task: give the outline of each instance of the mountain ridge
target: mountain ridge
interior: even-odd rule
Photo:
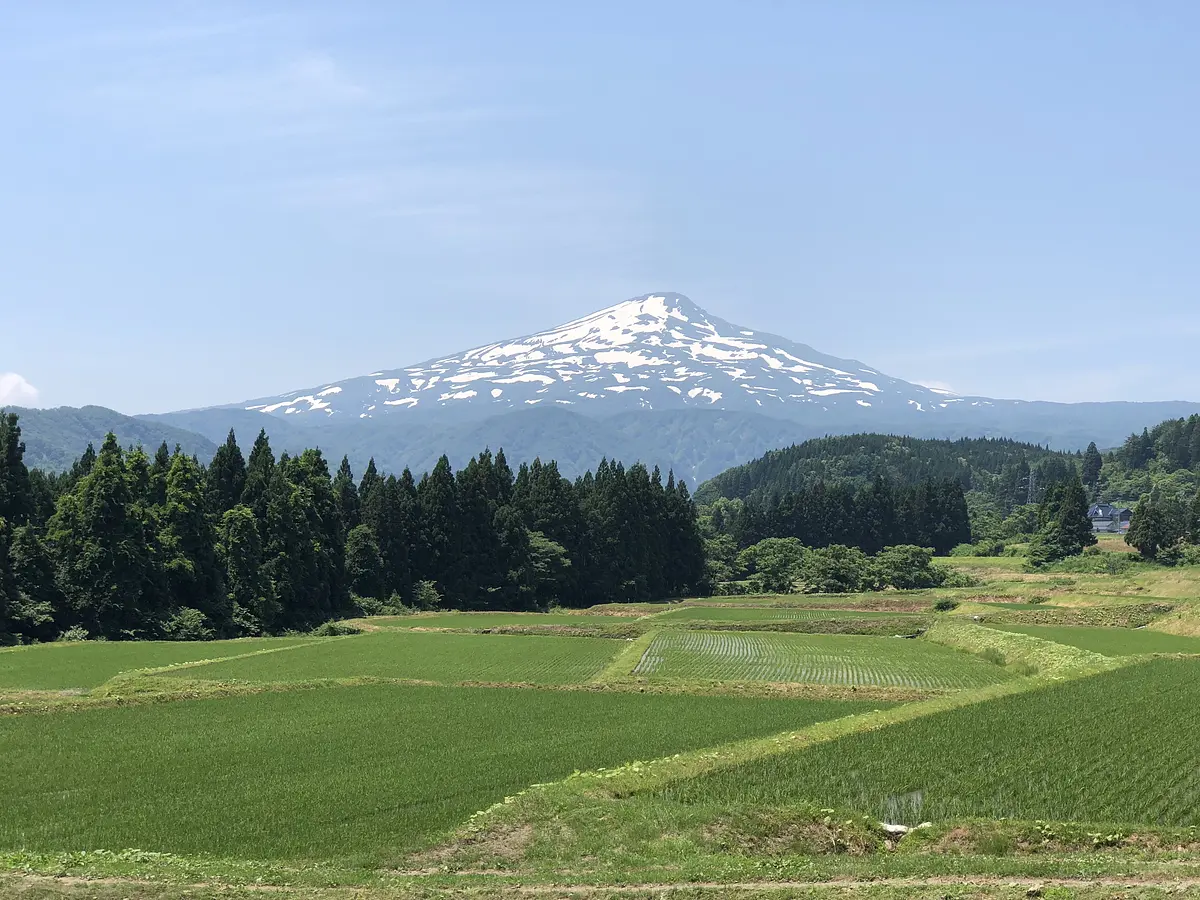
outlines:
[[[851,407],[920,413],[962,403],[991,405],[997,401],[961,397],[889,376],[855,359],[834,357],[805,344],[735,324],[712,315],[681,294],[667,292],[642,295],[541,332],[498,341],[423,362],[227,406],[277,416],[375,419],[435,412],[447,418],[480,418],[529,406],[558,404],[594,416],[632,409],[713,408],[760,412],[791,419]]]
[[[180,443],[203,458],[233,428],[246,446],[264,428],[278,453],[318,446],[334,460],[346,455],[358,472],[372,456],[382,469],[425,471],[444,453],[457,467],[486,447],[503,448],[513,464],[539,457],[557,459],[565,475],[579,474],[601,457],[671,469],[696,484],[765,453],[816,437],[862,433],[905,435],[917,438],[1005,437],[1062,450],[1081,450],[1092,440],[1102,447],[1119,445],[1129,434],[1162,421],[1200,412],[1200,404],[1183,401],[1068,404],[958,396],[894,378],[858,360],[829,356],[807,345],[721,320],[679,294],[657,293],[637,297],[533,335],[499,341],[407,366],[242,403],[132,417],[105,410],[123,443]],[[39,458],[59,469],[103,435],[93,412],[82,417],[92,424],[55,424],[77,415],[64,410],[25,424],[30,439],[63,445]]]

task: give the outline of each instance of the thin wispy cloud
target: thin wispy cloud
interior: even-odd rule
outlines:
[[[370,219],[380,228],[416,232],[438,243],[453,244],[469,241],[491,252],[509,252],[522,244],[539,254],[565,246],[588,247],[596,252],[637,243],[643,235],[637,221],[638,197],[619,180],[597,172],[558,167],[551,168],[506,164],[478,163],[466,165],[426,164],[297,180],[280,186],[282,201],[299,209]]]
[[[400,240],[466,250],[481,258],[577,247],[594,253],[627,246],[638,239],[638,191],[610,173],[544,159],[524,159],[494,150],[510,130],[542,115],[504,89],[504,72],[481,72],[464,65],[382,59],[306,32],[302,21],[272,16],[154,27],[103,30],[73,39],[80,54],[75,78],[55,81],[71,114],[137,151],[162,160],[184,155],[200,161],[189,177],[203,180],[207,167],[221,168],[212,188],[331,222],[336,227],[368,224]],[[238,176],[250,183],[230,182],[230,155],[236,155]]]

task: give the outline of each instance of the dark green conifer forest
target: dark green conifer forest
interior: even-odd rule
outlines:
[[[561,477],[553,461],[511,469],[502,452],[479,454],[455,474],[445,458],[417,481],[409,471],[384,475],[371,463],[357,482],[344,458],[334,474],[319,449],[276,458],[264,433],[245,457],[232,431],[207,468],[194,457],[161,445],[152,459],[140,448],[123,449],[111,433],[97,452],[90,446],[68,473],[53,475],[25,467],[18,416],[0,414],[0,638],[10,641],[52,640],[64,633],[106,639],[201,639],[304,630],[339,616],[434,604],[466,610],[526,610],[667,598],[703,590],[706,570],[696,511],[685,484],[639,464],[627,467],[606,461],[573,483]]]

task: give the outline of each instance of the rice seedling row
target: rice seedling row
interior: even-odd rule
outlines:
[[[939,645],[902,638],[748,632],[665,632],[657,635],[633,671],[634,675],[663,678],[741,681],[800,682],[840,685],[869,685],[940,689],[970,688],[997,682],[1013,676],[983,660]]]
[[[810,802],[909,824],[969,818],[991,818],[1193,826],[1200,825],[1200,773],[1195,762],[1195,736],[1200,733],[1200,659],[1158,659],[1051,687],[967,707],[735,767],[694,780],[665,793],[684,802],[778,804]]]
[[[336,858],[344,862],[391,864],[399,851],[428,841],[530,783],[562,778],[574,770],[608,766],[780,731],[878,706],[854,701],[814,701],[385,685],[367,685],[83,711],[45,716],[14,716],[0,721],[0,759],[5,760],[6,798],[0,806],[0,848],[46,851],[125,848],[248,859]]]
[[[624,644],[601,638],[385,631],[337,639],[283,653],[270,654],[215,663],[173,673],[179,677],[221,681],[290,682],[330,678],[373,677],[413,679],[450,683],[467,681],[563,684],[586,681],[595,676]]]

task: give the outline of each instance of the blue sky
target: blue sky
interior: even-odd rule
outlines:
[[[681,291],[719,317],[858,359],[898,377],[990,396],[1064,400],[1200,399],[1200,119],[1200,6],[1192,3],[991,2],[485,3],[34,3],[0,0],[0,210],[0,401],[52,406],[96,403],[134,414],[238,401],[388,368],[546,327],[647,291]]]

